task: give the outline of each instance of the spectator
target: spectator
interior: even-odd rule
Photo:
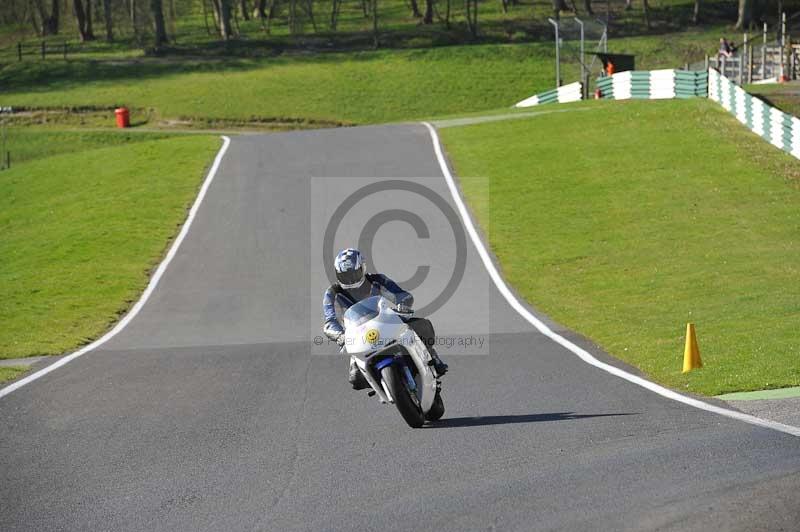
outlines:
[[[724,37],[720,39],[719,52],[719,58],[726,57],[733,57],[734,48],[733,48]]]

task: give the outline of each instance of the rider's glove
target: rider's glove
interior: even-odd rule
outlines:
[[[405,314],[411,313],[412,311],[411,307],[405,303],[398,303],[396,306],[396,312],[400,313]]]
[[[345,336],[344,334],[340,334],[336,339],[336,342],[339,347],[343,347],[345,343]]]

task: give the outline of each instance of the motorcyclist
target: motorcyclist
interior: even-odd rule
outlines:
[[[337,253],[334,264],[337,281],[326,290],[323,301],[324,326],[323,331],[327,337],[341,346],[344,344],[344,329],[338,317],[342,315],[351,306],[359,301],[372,296],[381,295],[393,303],[400,314],[410,313],[413,302],[413,296],[401,288],[393,281],[384,275],[366,273],[364,260],[358,249],[348,248]],[[435,332],[430,321],[423,318],[402,317],[403,319],[426,345],[431,356],[433,369],[437,376],[441,377],[447,372],[448,366],[439,357],[435,349]],[[363,389],[369,386],[352,357],[350,361],[349,380],[354,389]]]

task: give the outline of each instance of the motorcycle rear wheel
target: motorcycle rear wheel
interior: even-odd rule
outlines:
[[[393,364],[386,367],[381,370],[381,376],[393,398],[395,405],[403,418],[411,428],[421,428],[425,421],[425,418],[418,403],[411,395],[413,392],[409,390],[406,384],[402,366]]]

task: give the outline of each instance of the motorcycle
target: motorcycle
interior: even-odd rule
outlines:
[[[342,350],[353,358],[371,388],[369,396],[377,396],[383,404],[394,404],[407,424],[413,428],[419,428],[427,421],[436,421],[444,415],[444,406],[441,394],[441,384],[431,367],[432,361],[430,354],[424,343],[402,318],[412,314],[398,312],[387,299],[381,296],[372,296],[353,305],[344,313],[345,342]]]

